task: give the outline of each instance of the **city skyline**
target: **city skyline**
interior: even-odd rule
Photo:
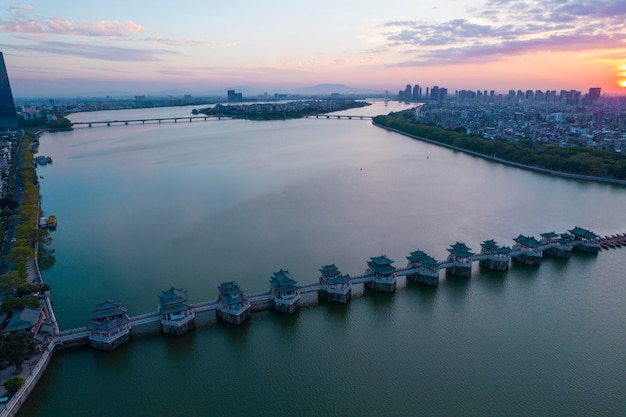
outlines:
[[[287,91],[319,84],[343,84],[353,88],[395,93],[408,81],[430,86],[445,84],[449,91],[465,89],[498,91],[540,89],[586,90],[590,87],[600,87],[606,94],[624,94],[626,83],[625,26],[626,8],[618,1],[599,1],[592,4],[579,0],[559,1],[448,0],[425,4],[399,1],[390,6],[379,2],[346,2],[338,4],[323,0],[307,7],[283,1],[261,4],[249,2],[211,5],[187,1],[184,8],[165,2],[119,2],[95,3],[86,8],[74,1],[52,4],[39,0],[27,3],[13,0],[0,7],[0,42],[15,97],[86,95],[101,93],[147,94],[168,91],[198,94],[208,91]]]

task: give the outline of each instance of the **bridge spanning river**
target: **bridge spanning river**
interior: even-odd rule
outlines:
[[[212,115],[214,116],[196,116],[174,117],[128,119],[120,120],[87,121],[75,122],[71,123],[75,127],[115,126],[139,124],[156,124],[167,123],[190,122],[231,120],[236,118],[234,117],[228,116]],[[346,120],[372,120],[374,116],[360,115],[342,115],[322,114],[320,115],[312,115],[304,116],[304,118],[313,119],[321,119],[325,120],[329,119]],[[246,119],[242,117],[237,119]]]
[[[52,341],[57,348],[62,348],[67,345],[71,346],[89,343],[89,331],[86,326],[58,332]],[[541,256],[552,249],[559,248],[562,242],[542,240],[540,244],[531,248],[517,245],[499,260],[506,262],[507,268],[510,258],[516,258],[532,252]],[[449,257],[446,261],[440,261],[430,268],[437,276],[442,269],[448,269],[459,265],[459,261],[470,268],[472,263],[486,260],[493,258],[494,254],[482,253],[480,254],[473,254],[460,260]],[[261,292],[246,294],[246,299],[250,302],[253,311],[270,309],[273,296],[270,290]],[[626,234],[594,238],[592,242],[598,249],[602,248],[607,249],[608,242],[612,248],[626,246]],[[134,328],[159,322],[162,317],[158,311],[147,313],[130,317],[130,327]],[[368,268],[365,273],[354,276],[346,275],[349,285],[371,283],[377,279],[377,274]],[[394,283],[396,277],[408,276],[424,272],[425,266],[410,263],[407,267],[394,269],[393,275]],[[194,313],[203,313],[217,310],[219,306],[218,297],[214,299],[190,305]],[[299,285],[296,291],[300,294],[314,293],[326,290],[327,286],[321,282]],[[581,246],[587,245],[590,241],[576,240],[570,244],[569,249],[581,249]]]

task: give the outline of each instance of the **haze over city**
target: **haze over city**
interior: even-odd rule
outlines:
[[[146,94],[173,91],[196,94],[233,88],[248,92],[286,90],[327,83],[341,84],[360,89],[396,92],[406,84],[445,85],[450,89],[494,89],[502,93],[512,89],[585,89],[600,86],[603,93],[621,94],[626,86],[625,24],[626,4],[623,0],[602,0],[591,2],[580,0],[515,1],[485,0],[421,2],[397,1],[392,4],[378,1],[361,1],[300,3],[287,1],[257,2],[124,2],[117,0],[87,3],[74,1],[54,2],[9,0],[0,5],[0,48],[3,52],[15,97],[105,94]]]

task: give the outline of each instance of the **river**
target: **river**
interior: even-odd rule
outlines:
[[[385,254],[402,268],[410,251],[422,249],[440,261],[447,256],[446,248],[460,240],[478,253],[482,241],[489,239],[511,246],[513,237],[583,227],[602,235],[626,232],[626,187],[559,178],[509,167],[418,141],[375,127],[368,120],[296,120],[259,122],[231,120],[83,128],[41,136],[40,154],[52,156],[54,164],[39,168],[43,210],[58,217],[58,229],[52,233],[57,263],[42,276],[49,285],[60,329],[85,326],[95,305],[108,298],[124,302],[131,316],[155,310],[160,292],[173,286],[187,289],[190,303],[216,298],[219,282],[236,280],[245,293],[266,290],[272,273],[284,268],[301,284],[316,282],[320,266],[331,263],[353,276],[362,273],[369,257]],[[167,337],[149,329],[136,334],[128,344],[110,353],[81,348],[58,352],[19,416],[222,416],[230,415],[455,416],[549,415],[586,416],[621,415],[626,409],[626,320],[626,251],[617,249],[592,256],[576,253],[567,261],[546,257],[539,268],[512,262],[509,272],[484,271],[475,264],[470,280],[442,275],[439,288],[426,288],[400,278],[396,294],[378,294],[356,285],[349,305],[333,305],[307,295],[299,312],[290,316],[261,311],[240,327],[217,322],[211,313],[201,318],[199,328],[182,338]],[[72,121],[187,116],[190,107],[75,114]],[[405,108],[401,104],[377,102],[371,107],[349,110],[346,114],[380,114]]]

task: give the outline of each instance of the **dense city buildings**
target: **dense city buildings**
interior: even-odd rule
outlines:
[[[591,87],[586,94],[576,90],[510,90],[505,94],[496,94],[494,90],[458,90],[452,95],[444,88],[435,86],[426,89],[426,94],[418,98],[406,99],[406,93],[400,101],[422,103],[415,111],[420,122],[432,124],[449,129],[463,129],[466,133],[481,136],[488,139],[500,138],[515,141],[526,141],[555,144],[563,147],[578,146],[621,152],[626,152],[626,98],[602,96],[600,87]]]
[[[0,52],[0,130],[14,130],[18,128],[17,118],[15,106],[10,86],[7,70],[4,62],[4,58],[2,52]]]

